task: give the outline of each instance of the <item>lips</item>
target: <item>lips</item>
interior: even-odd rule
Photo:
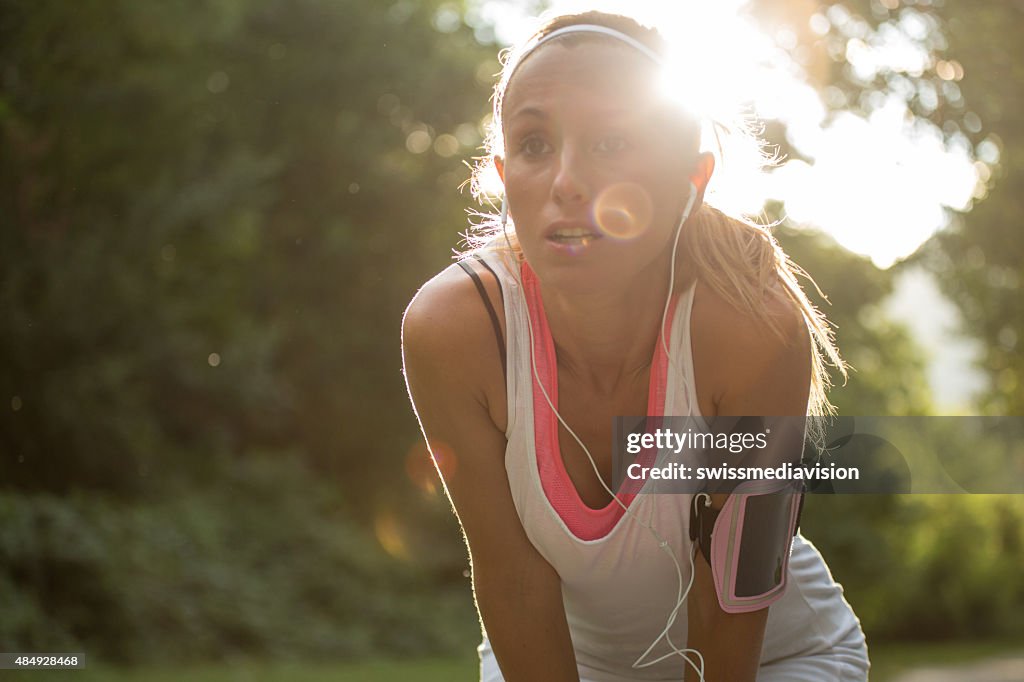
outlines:
[[[585,246],[591,242],[603,236],[587,221],[570,221],[564,220],[552,223],[544,232],[544,239],[555,244],[573,246]]]

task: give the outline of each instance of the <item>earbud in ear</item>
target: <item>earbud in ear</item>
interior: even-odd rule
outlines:
[[[687,221],[698,197],[698,190],[695,182],[692,179],[689,183],[689,194],[686,205],[678,223],[677,232],[681,229],[683,224]]]

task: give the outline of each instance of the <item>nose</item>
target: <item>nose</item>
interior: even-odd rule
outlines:
[[[559,155],[559,164],[552,185],[552,195],[556,204],[586,203],[590,198],[589,185],[587,181],[587,173],[585,157],[573,144],[565,144],[562,148]]]

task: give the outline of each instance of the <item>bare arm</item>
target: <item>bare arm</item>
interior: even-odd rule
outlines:
[[[786,339],[781,339],[766,327],[735,310],[707,288],[699,288],[694,310],[694,350],[698,396],[702,414],[710,416],[801,416],[806,414],[810,383],[810,341],[799,314],[782,299],[773,299],[765,303],[782,325]],[[704,657],[706,682],[753,682],[756,677],[770,607],[748,613],[728,614],[719,606],[710,566],[699,552],[695,559],[694,587],[688,602],[688,646],[699,650]],[[727,494],[712,495],[712,506],[719,510],[727,499]],[[685,681],[698,680],[696,673],[687,666]]]
[[[445,489],[463,529],[469,551],[475,597],[480,617],[505,679],[509,682],[548,680],[555,682],[578,682],[578,673],[562,600],[560,577],[528,540],[513,503],[504,462],[506,439],[489,414],[487,377],[495,375],[483,350],[494,346],[490,324],[470,280],[460,271],[447,271],[424,286],[410,304],[403,321],[403,355],[407,385],[422,431],[432,454],[444,451],[454,464],[441,472]]]

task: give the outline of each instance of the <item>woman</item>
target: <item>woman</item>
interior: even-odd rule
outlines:
[[[798,534],[793,539],[784,594],[770,607],[728,614],[720,606],[708,561],[696,560],[688,532],[692,495],[611,495],[612,418],[625,415],[803,415],[827,409],[825,359],[843,368],[824,321],[795,283],[795,271],[766,230],[724,215],[702,201],[714,168],[714,156],[700,150],[700,126],[656,88],[664,47],[656,32],[624,17],[592,12],[555,18],[510,56],[497,89],[490,157],[502,179],[507,205],[469,255],[425,284],[408,307],[403,324],[403,348],[408,391],[466,538],[484,639],[479,649],[483,681],[762,680],[865,680],[869,663],[863,632],[816,549]],[[693,580],[677,619],[672,617],[684,581]],[[709,503],[719,510],[728,496],[714,494]],[[655,540],[642,519],[658,530]]]

